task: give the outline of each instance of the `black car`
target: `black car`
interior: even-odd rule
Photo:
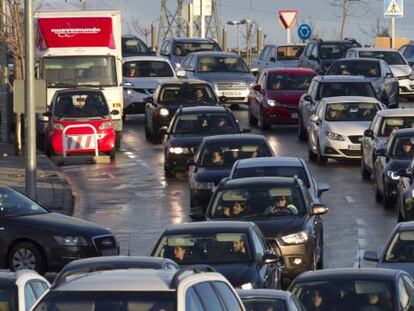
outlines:
[[[190,181],[190,215],[197,217],[204,216],[205,210],[210,200],[213,188],[224,178],[229,176],[234,162],[240,159],[258,157],[267,157],[274,156],[273,150],[268,143],[266,137],[262,135],[246,134],[238,135],[220,135],[207,137],[203,139],[195,158],[195,160],[189,160],[190,171],[189,183]]]
[[[280,282],[280,269],[279,265],[280,257],[274,254],[273,250],[268,248],[264,237],[261,231],[254,223],[248,222],[199,222],[173,225],[166,228],[152,251],[151,256],[167,258],[174,260],[181,266],[200,264],[207,264],[225,276],[234,287],[246,289],[259,288],[279,288]]]
[[[414,220],[414,158],[413,158],[406,169],[403,168],[396,171],[395,176],[399,176],[399,181],[398,181],[396,198],[397,202],[398,218],[398,222]]]
[[[291,311],[306,311],[302,304],[298,300],[293,294],[287,291],[278,290],[262,289],[255,289],[251,290],[237,290],[237,293],[241,299],[246,310],[251,311],[266,311],[270,310]]]
[[[125,35],[123,36],[122,37],[122,57],[139,56],[150,55],[154,54],[142,40],[135,36],[131,35]]]
[[[193,158],[203,138],[209,136],[224,134],[239,134],[247,130],[241,130],[237,120],[231,110],[226,107],[220,106],[197,106],[193,107],[181,108],[177,111],[172,120],[169,128],[165,136],[164,145],[164,170],[167,177],[174,177],[177,172],[184,172],[187,168],[187,160]]]
[[[57,272],[70,261],[81,258],[111,255],[119,255],[119,250],[116,239],[109,229],[87,221],[55,213],[50,213],[35,202],[22,194],[8,187],[0,186],[0,247],[1,251],[0,260],[0,267],[13,270],[32,269],[41,273],[49,271]]]
[[[298,275],[305,271],[323,268],[323,225],[321,215],[327,212],[327,207],[314,200],[302,180],[297,178],[275,177],[250,177],[252,178],[228,179],[222,181],[214,192],[206,213],[207,220],[237,220],[252,221],[257,224],[264,234],[268,242],[272,246],[276,253],[283,257],[284,267],[282,274],[283,284],[287,285]]]
[[[383,311],[402,310],[411,310],[414,306],[414,300],[412,299],[414,292],[414,286],[410,275],[405,272],[398,270],[378,269],[354,269],[349,268],[347,269],[329,269],[304,273],[297,277],[288,289],[300,300],[307,310],[333,310],[338,311],[361,310],[379,310]]]
[[[160,130],[168,127],[173,116],[177,110],[181,107],[205,105],[219,105],[219,100],[216,96],[210,84],[204,81],[198,80],[164,80],[159,82],[152,96],[145,99],[145,135],[147,139],[157,143],[160,142],[163,134]]]
[[[310,41],[307,45],[299,58],[299,67],[309,68],[313,69],[319,73],[324,74],[331,64],[337,59],[344,58],[347,50],[353,47],[359,47],[361,46],[358,42],[353,39],[348,39],[337,41],[325,41],[320,39]]]
[[[414,155],[414,129],[402,129],[393,131],[389,137],[384,147],[377,150],[376,153],[376,160],[374,166],[374,174],[375,196],[377,200],[382,200],[384,208],[394,207],[397,196],[397,188],[399,176],[395,173],[401,169],[406,169],[409,165]]]

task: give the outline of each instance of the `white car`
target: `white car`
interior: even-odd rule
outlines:
[[[31,270],[21,270],[16,272],[4,271],[0,272],[0,310],[7,310],[26,311],[30,309],[41,296],[49,289],[50,285],[48,281],[36,272]]]
[[[344,97],[331,97],[322,99],[314,115],[312,115],[308,134],[309,152],[309,159],[315,161],[319,164],[325,164],[328,158],[351,159],[361,159],[361,140],[364,132],[369,126],[378,111],[386,108],[385,106],[375,98],[354,96],[346,96]]]
[[[375,58],[384,60],[389,66],[394,76],[398,79],[399,85],[399,96],[409,96],[414,95],[414,73],[411,67],[408,63],[406,59],[402,56],[400,52],[395,50],[390,49],[370,48],[352,48],[347,51],[346,58]]]
[[[138,56],[134,57],[127,57],[123,59],[123,88],[124,92],[123,96],[124,100],[124,108],[123,115],[130,114],[145,113],[145,98],[152,96],[153,93],[158,83],[162,80],[176,78],[176,74],[169,60],[163,57],[153,56]]]

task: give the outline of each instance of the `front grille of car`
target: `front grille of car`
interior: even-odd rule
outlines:
[[[360,135],[356,135],[352,136],[348,136],[349,139],[352,143],[357,144],[361,143],[362,136]]]
[[[247,88],[246,83],[242,82],[218,82],[217,85],[217,89],[220,90],[243,90]]]
[[[286,109],[293,112],[298,112],[298,107],[296,106],[282,104],[281,106]]]
[[[113,255],[118,255],[117,246],[117,244],[114,236],[112,235],[106,235],[104,236],[99,236],[93,237],[93,241],[98,252],[100,254],[104,256]]]
[[[361,156],[361,150],[352,150],[344,149],[340,149],[341,152],[347,156],[352,157],[357,157]]]

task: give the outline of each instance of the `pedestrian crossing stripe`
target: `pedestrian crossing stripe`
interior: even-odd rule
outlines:
[[[384,16],[389,17],[403,17],[403,0],[384,0]]]

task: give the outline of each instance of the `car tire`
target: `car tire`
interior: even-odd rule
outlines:
[[[398,216],[397,221],[398,223],[403,222],[405,221],[400,211],[398,211]]]
[[[324,267],[324,248],[323,237],[323,233],[322,231],[319,243],[320,244],[319,248],[320,247],[319,261],[317,263],[317,270],[322,270]]]
[[[251,109],[251,104],[249,104],[248,111],[248,120],[250,125],[253,126],[257,126],[258,123],[258,119],[253,116]]]
[[[388,192],[386,188],[385,183],[384,184],[384,188],[385,188],[383,192],[383,199],[382,197],[383,207],[385,209],[390,209],[394,207],[394,203],[395,203],[393,199],[388,195]]]
[[[326,165],[328,160],[328,158],[322,155],[320,149],[319,143],[318,141],[317,148],[316,159],[316,163],[319,165]]]
[[[361,176],[363,180],[369,180],[371,176],[371,173],[367,170],[365,164],[364,159],[365,158],[361,157],[361,162],[360,166]]]
[[[116,134],[115,137],[115,150],[118,151],[121,149],[122,132],[120,131],[116,131],[115,134]]]
[[[259,121],[259,125],[260,129],[264,130],[262,131],[270,130],[271,126],[272,125],[267,124],[264,118],[263,110],[261,109],[260,108]]]
[[[115,160],[116,156],[116,151],[114,147],[108,154],[110,158],[111,161]]]
[[[308,157],[311,162],[316,162],[317,156],[313,151],[311,147],[310,143],[308,143]]]
[[[145,136],[146,140],[151,141],[152,139],[152,135],[147,125],[145,125]]]
[[[46,141],[45,146],[45,154],[50,158],[56,155],[52,146],[50,143],[51,142]]]
[[[13,246],[9,253],[8,260],[8,266],[10,270],[15,271],[26,269],[34,270],[43,275],[47,270],[46,263],[46,259],[42,251],[34,244],[30,242],[22,242]]]
[[[381,202],[383,198],[382,194],[379,190],[376,176],[374,176],[374,189],[375,199],[377,202]]]
[[[303,122],[301,117],[299,113],[298,115],[298,125],[297,134],[298,138],[302,141],[305,141],[306,139],[306,132],[304,128]]]

